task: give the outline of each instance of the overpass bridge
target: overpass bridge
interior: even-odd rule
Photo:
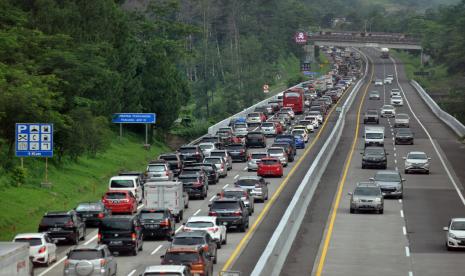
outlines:
[[[372,32],[368,33],[362,32],[338,31],[337,32],[331,31],[320,31],[320,32],[308,34],[308,40],[317,46],[329,46],[352,47],[362,48],[363,47],[388,48],[395,49],[405,49],[422,50],[420,41],[416,38],[400,33],[392,33]]]

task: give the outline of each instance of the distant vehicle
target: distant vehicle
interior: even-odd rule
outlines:
[[[465,249],[465,218],[452,218],[447,226],[442,229],[447,232],[446,237],[446,246],[447,250],[458,249]]]
[[[161,154],[158,158],[158,159],[167,161],[169,165],[169,169],[170,168],[172,172],[173,170],[174,176],[180,175],[179,174],[182,169],[183,164],[181,158],[180,154],[176,152],[172,152],[174,153],[169,153]]]
[[[190,160],[194,160],[197,162],[202,162],[204,156],[202,152],[202,151],[198,145],[184,145],[179,148],[178,151],[179,152],[181,156],[183,161]]]
[[[400,89],[396,88],[392,88],[390,93],[390,97],[395,96],[401,96],[401,94]]]
[[[364,151],[365,152],[360,153],[362,154],[362,169],[369,168],[369,167],[385,169],[387,168],[387,157],[388,153],[386,153],[384,148],[382,147],[366,147]]]
[[[84,240],[86,235],[86,228],[85,224],[73,209],[70,211],[58,211],[48,212],[43,216],[38,228],[38,232],[47,232],[50,238],[55,241],[66,241],[76,245],[80,240]]]
[[[371,182],[358,182],[353,192],[348,194],[351,196],[350,201],[350,213],[354,213],[360,211],[371,211],[376,212],[379,214],[383,214],[384,210],[384,201],[382,193],[380,187]]]
[[[258,147],[265,148],[266,146],[266,139],[263,133],[261,132],[256,131],[252,131],[247,133],[245,140],[245,145],[248,147]]]
[[[224,198],[234,198],[241,199],[249,211],[249,215],[252,215],[254,211],[254,201],[249,189],[244,189],[240,187],[234,186],[236,187],[228,187],[224,188],[218,196]]]
[[[309,136],[307,130],[307,128],[308,127],[299,125],[300,126],[295,126],[291,132],[291,133],[293,136],[300,135],[303,137],[305,143],[307,143],[309,140]]]
[[[285,91],[283,95],[283,107],[291,107],[295,114],[300,114],[303,112],[304,106],[304,95],[303,91],[299,90],[295,90],[297,91]]]
[[[395,128],[404,127],[409,127],[410,118],[408,114],[402,113],[397,113],[394,120],[394,126]]]
[[[273,143],[271,146],[272,148],[277,147],[283,148],[287,154],[287,159],[288,163],[294,161],[295,156],[293,152],[293,149],[290,143],[285,141],[281,142]],[[295,143],[295,138],[293,138],[294,140],[294,145]]]
[[[414,143],[414,135],[412,131],[408,128],[399,128],[396,130],[395,137],[395,143],[396,145],[403,144],[408,144],[413,145]]]
[[[209,216],[215,216],[218,218],[217,222],[224,225],[229,228],[232,227],[238,227],[240,232],[245,232],[249,225],[249,212],[242,200],[233,198],[218,198],[214,199],[210,205]]]
[[[385,58],[385,59],[389,58],[389,48],[381,48],[381,58]]]
[[[309,117],[316,118],[320,124],[323,123],[324,118],[321,112],[319,111],[309,111],[308,115],[306,116]]]
[[[206,158],[207,157],[210,156],[210,152],[213,150],[217,149],[215,143],[209,142],[205,142],[203,143],[199,143],[199,146],[202,151],[202,152]]]
[[[29,256],[31,260],[34,264],[39,264],[49,266],[53,262],[57,260],[57,247],[54,241],[49,237],[47,233],[21,233],[23,234],[18,234],[14,237],[13,242],[21,242],[29,244]]]
[[[19,243],[11,242],[0,242],[0,266],[1,270],[0,274],[3,276],[8,276],[12,275],[17,276],[29,276],[34,275],[33,268],[33,264],[31,260],[30,261],[29,245],[23,242]]]
[[[196,169],[202,169],[205,173],[208,179],[208,184],[215,184],[219,182],[219,175],[218,170],[215,164],[203,163],[193,163],[188,165],[187,169],[193,168]]]
[[[383,86],[383,80],[379,79],[376,79],[375,82],[375,86]]]
[[[206,164],[214,164],[220,177],[226,177],[227,175],[227,163],[225,162],[225,158],[221,156],[212,156],[204,159],[203,163]]]
[[[102,202],[82,202],[84,203],[79,203],[77,207],[75,209],[77,213],[86,224],[86,226],[98,226],[103,218],[111,215],[111,210],[105,206]]]
[[[164,160],[161,160],[157,161],[151,162],[147,165],[146,172],[146,176],[148,181],[172,181],[174,177],[174,173],[170,170],[168,162]]]
[[[188,183],[177,181],[164,181],[162,182],[148,182],[145,184],[144,199],[144,208],[154,210],[159,210],[168,209],[173,216],[176,220],[178,222],[182,220],[184,212],[184,208],[188,205],[188,198],[187,194],[191,191],[189,191]]]
[[[143,240],[142,227],[138,215],[127,215],[123,216],[113,216],[104,218],[99,226],[98,239],[98,244],[106,244],[111,252],[128,252],[135,256],[143,249]]]
[[[398,106],[403,106],[403,98],[400,96],[395,96],[395,95],[391,97],[390,101],[391,105]]]
[[[253,112],[248,114],[247,115],[246,123],[248,124],[253,123],[261,123],[266,120],[266,118],[264,114],[259,112]]]
[[[109,276],[117,274],[117,264],[116,260],[111,253],[107,245],[101,244],[91,244],[87,245],[80,245],[70,250],[64,263],[64,275],[69,275],[76,276],[87,275],[91,276],[98,275],[104,275]]]
[[[247,165],[248,172],[249,171],[256,171],[258,168],[258,164],[261,160],[262,158],[267,156],[267,152],[254,152],[250,154],[249,155]]]
[[[294,135],[295,145],[296,143],[296,149],[303,149],[305,148],[305,144],[304,137],[300,135]]]
[[[365,147],[372,146],[384,146],[385,130],[384,126],[365,126],[364,131],[364,145]]]
[[[265,176],[282,177],[283,175],[283,166],[278,158],[274,157],[265,157],[267,158],[262,158],[262,159],[258,166],[257,174],[258,176],[267,177]]]
[[[289,143],[292,149],[292,152],[295,157],[296,154],[296,150],[295,145],[294,138],[292,134],[280,134],[282,135],[277,135],[274,140],[275,143],[285,142]],[[291,161],[292,163],[293,159],[293,157]]]
[[[234,135],[241,138],[245,136],[248,132],[247,124],[245,123],[234,124]]]
[[[137,212],[137,208],[138,204],[137,200],[134,196],[131,191],[121,190],[110,190],[106,192],[102,198],[102,202],[105,206],[107,208],[111,210],[112,214],[121,213],[127,213],[132,214]]]
[[[380,100],[380,93],[377,91],[372,91],[370,92],[369,93],[369,99],[372,100]]]
[[[381,171],[378,171],[373,178],[370,178],[370,180],[374,181],[380,188],[384,197],[394,197],[399,199],[403,199],[403,184],[405,180],[401,176],[399,172],[394,170],[385,170]]]
[[[383,117],[387,117],[387,118],[391,117],[395,117],[396,111],[394,106],[390,105],[383,105],[380,112],[381,115],[379,116]]]
[[[417,151],[412,151],[408,153],[406,157],[402,157],[405,161],[405,170],[404,170],[406,174],[413,172],[422,172],[428,174],[429,174],[430,170],[430,162],[431,158],[427,156],[427,154],[423,152]]]
[[[182,231],[186,232],[198,230],[202,230],[207,232],[217,243],[217,248],[221,248],[222,245],[227,244],[227,231],[226,227],[222,224],[218,223],[217,217],[211,216],[191,216],[187,221],[184,225],[183,223]]]
[[[227,150],[233,161],[247,162],[248,151],[247,148],[244,144],[240,144],[236,143],[237,144],[231,144],[226,147]]]
[[[364,124],[371,123],[379,124],[379,115],[377,110],[375,109],[369,109],[365,112],[363,120]]]
[[[211,157],[222,157],[226,165],[225,167],[228,171],[232,169],[232,158],[226,149],[223,149],[219,150],[215,150],[211,151],[210,156]]]
[[[204,199],[207,195],[207,186],[206,184],[207,180],[202,177],[198,174],[188,174],[184,175],[179,175],[178,180],[182,182],[184,191],[188,194],[189,198],[195,198]],[[206,158],[206,162],[211,161],[221,162],[223,158],[219,157],[208,157],[210,158]],[[224,162],[223,165],[224,167]]]
[[[142,228],[143,238],[144,240],[151,237],[161,237],[166,239],[170,241],[174,237],[176,229],[175,227],[176,219],[172,212],[167,208],[155,208],[153,209],[149,208],[145,208],[140,211],[140,221]]]
[[[187,276],[192,276],[192,275],[188,266],[182,265],[152,265],[154,266],[150,266],[146,267],[144,271],[140,276],[145,276],[164,275]]]
[[[109,179],[109,190],[116,191],[130,191],[135,198],[136,198],[137,202],[141,202],[143,194],[142,193],[142,189],[139,177],[135,176],[115,176]]]
[[[319,124],[317,119],[316,118],[312,118],[307,116],[305,119],[301,120],[299,120],[298,124],[306,127],[307,133],[313,133],[315,129],[319,127]]]
[[[195,246],[187,246],[182,248],[177,247],[175,248],[168,248],[165,254],[161,256],[161,264],[164,266],[183,265],[190,267],[191,273],[194,275],[213,276],[213,265],[212,261],[214,257],[210,255],[208,251],[201,246],[193,247]]]
[[[387,76],[384,80],[384,84],[387,85],[391,85],[393,80],[391,78],[387,78]]]
[[[288,165],[288,157],[287,153],[284,148],[280,147],[271,147],[267,149],[267,153],[269,157],[273,157],[279,159],[282,165],[285,167]]]
[[[235,181],[234,185],[240,187],[244,189],[249,189],[251,193],[252,196],[254,197],[255,201],[259,201],[263,202],[268,199],[268,192],[269,194],[268,188],[269,182],[265,181],[266,180],[262,177],[258,176],[241,176]]]
[[[262,132],[265,136],[273,136],[277,135],[277,129],[275,128],[275,124],[272,122],[263,122],[260,127],[260,128]]]
[[[295,112],[293,108],[292,107],[288,107],[284,106],[284,107],[280,109],[280,112],[287,112],[293,121],[294,118],[295,120]]]
[[[217,257],[218,259],[217,252],[218,250],[216,241],[205,231],[201,230],[196,231],[182,232],[177,233],[174,238],[170,246],[170,249],[190,247],[200,247],[204,249],[212,258],[213,264],[217,264]]]

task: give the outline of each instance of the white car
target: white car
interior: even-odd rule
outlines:
[[[163,275],[189,276],[193,274],[190,273],[190,269],[186,266],[182,265],[153,265],[155,266],[150,266],[146,267],[144,273],[139,275],[142,276]]]
[[[317,118],[317,119],[320,124],[322,123],[324,119],[322,114],[318,111],[310,111],[308,115],[306,116],[309,117]]]
[[[267,149],[268,156],[278,158],[285,168],[288,164],[288,157],[286,152],[284,148],[280,147],[271,147]]]
[[[293,119],[295,118],[295,114],[292,108],[290,107],[284,107],[279,111],[283,111],[288,113],[292,120]]]
[[[301,120],[300,119],[299,124],[302,125],[306,126],[306,129],[307,133],[313,133],[315,128],[315,121],[317,120],[307,120],[303,119],[305,120]]]
[[[391,89],[390,97],[397,96],[401,96],[401,93],[399,89],[398,88],[395,88]]]
[[[409,127],[409,123],[410,119],[409,115],[404,113],[398,113],[400,114],[396,114],[394,121],[394,127]]]
[[[425,172],[423,173],[429,174],[430,170],[430,162],[431,158],[427,156],[427,154],[423,152],[417,151],[413,151],[408,153],[406,157],[402,157],[405,161],[405,173],[407,174],[411,172]]]
[[[217,171],[220,177],[226,177],[227,175],[227,165],[223,157],[219,156],[210,156],[212,157],[208,157],[204,158],[203,163],[212,164],[216,165]]]
[[[25,233],[21,234],[17,234],[12,241],[16,242],[20,242],[29,243],[29,255],[32,262],[36,264],[41,264],[48,265],[57,260],[57,253],[56,251],[57,247],[55,243],[51,240],[47,233]]]
[[[312,121],[313,127],[314,130],[318,128],[319,128],[320,124],[319,120],[318,119],[318,115],[309,115],[304,118],[304,120],[308,120]]]
[[[403,98],[400,96],[392,96],[390,100],[391,105],[398,106],[403,106]]]
[[[380,79],[376,79],[375,82],[375,86],[383,86],[383,81]]]
[[[383,105],[382,109],[381,107],[380,116],[383,117],[395,117],[396,113],[395,107],[391,105]]]
[[[392,79],[388,78],[385,78],[384,80],[384,84],[387,85],[391,85],[392,83]]]
[[[213,150],[217,149],[214,143],[208,142],[204,142],[206,143],[200,143],[199,146],[203,153],[205,157],[209,157],[212,150]]]
[[[302,136],[305,143],[307,143],[309,141],[309,137],[306,130],[298,128],[299,129],[293,129],[292,131],[292,135],[300,135]]]
[[[450,250],[456,248],[465,248],[465,218],[452,218],[450,221],[448,226],[443,228],[444,231],[447,231],[446,238],[446,246],[447,250]]]
[[[182,227],[182,231],[186,232],[190,231],[199,230],[203,230],[210,234],[211,237],[217,242],[218,248],[227,243],[227,230],[226,225],[218,224],[217,217],[209,216],[191,216],[187,221]]]

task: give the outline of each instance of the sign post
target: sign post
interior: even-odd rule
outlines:
[[[45,157],[45,182],[41,183],[43,187],[51,187],[51,183],[48,182],[48,158],[53,156],[53,124],[49,123],[17,123],[15,130],[15,147],[16,157],[21,157],[21,167],[24,168],[24,157]]]
[[[122,136],[122,125],[125,124],[145,124],[145,142],[144,147],[149,150],[150,146],[148,143],[148,125],[151,124],[155,124],[156,122],[156,114],[154,113],[116,113],[114,114],[113,115],[112,122],[115,123],[120,124],[120,139]]]

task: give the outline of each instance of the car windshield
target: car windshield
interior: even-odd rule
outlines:
[[[398,134],[405,135],[411,135],[412,133],[410,129],[406,128],[400,128],[402,129],[398,129],[397,132]]]
[[[165,166],[163,165],[149,165],[147,169],[148,172],[164,172],[165,170]]]
[[[380,195],[380,189],[377,187],[357,187],[354,192],[354,196],[375,196]]]
[[[262,122],[261,127],[272,127],[275,125],[272,123],[263,123]]]
[[[178,179],[183,183],[190,183],[195,182],[197,181],[197,177],[179,177]]]
[[[65,224],[71,221],[71,217],[67,215],[60,216],[56,215],[58,216],[46,216],[42,218],[41,224],[48,225],[61,224]]]
[[[163,155],[158,159],[162,159],[168,161],[177,161],[177,156],[175,155]]]
[[[391,97],[393,98],[391,99],[401,99],[402,97],[397,95],[395,95]]]
[[[401,178],[399,174],[397,173],[391,173],[377,172],[375,176],[375,180],[382,181],[400,182],[401,180]]]
[[[212,156],[223,157],[227,154],[223,151],[212,151],[210,154]]]
[[[265,153],[258,153],[260,154],[255,153],[251,155],[251,159],[261,159],[267,156],[267,154]]]
[[[229,150],[239,150],[244,149],[244,146],[242,145],[230,145],[226,148]]]
[[[383,133],[366,133],[366,139],[383,139],[384,137]]]
[[[190,147],[188,148],[181,148],[178,150],[182,153],[194,153],[198,150],[194,147]]]
[[[98,250],[73,250],[69,252],[68,259],[75,260],[92,260],[99,259],[103,258],[102,251]]]
[[[247,125],[245,124],[235,124],[235,126],[233,126],[237,129],[242,128],[247,128]]]
[[[247,133],[247,138],[256,138],[254,139],[258,138],[262,138],[262,134],[249,133],[248,135]]]
[[[213,149],[214,148],[213,144],[200,144],[199,147],[203,150],[209,149]]]
[[[283,154],[284,150],[281,148],[270,148],[272,149],[268,149],[268,154]]]
[[[311,121],[309,120],[301,120],[299,123],[303,125],[306,125],[311,124]]]
[[[76,207],[76,211],[99,211],[103,210],[103,206],[101,204],[97,203],[81,203]]]
[[[236,201],[214,201],[211,206],[211,209],[214,210],[222,209],[229,210],[234,210],[239,209],[239,203]]]
[[[365,154],[368,155],[384,155],[384,150],[381,148],[382,149],[374,148],[367,147],[365,150]]]
[[[270,159],[262,159],[261,164],[266,165],[276,165],[280,162],[278,160]]]
[[[453,222],[450,228],[452,229],[450,230],[456,230],[465,231],[465,221],[455,221],[457,222]]]
[[[126,193],[118,192],[113,192],[109,193],[106,193],[105,198],[108,199],[125,199],[126,197]]]
[[[260,114],[258,113],[250,113],[246,116],[249,118],[258,117],[260,117]]]
[[[243,195],[244,197],[243,191],[224,191],[223,194],[224,197],[241,198]]]
[[[185,226],[187,227],[194,228],[205,228],[214,227],[214,224],[211,222],[196,221],[194,222],[187,222]]]
[[[199,259],[199,254],[195,252],[169,252],[168,254],[167,252],[164,258],[164,262],[170,264],[175,263],[173,264],[190,263],[197,262]]]
[[[371,115],[377,115],[378,114],[377,111],[371,110],[370,110],[366,112],[366,114]]]
[[[140,216],[142,220],[143,219],[146,219],[161,220],[165,217],[163,211],[159,212],[141,212]]]
[[[202,237],[175,237],[172,243],[174,245],[195,245],[204,244],[205,242],[204,238]]]
[[[239,186],[254,186],[260,182],[256,179],[239,179],[235,184]]]
[[[111,183],[110,187],[113,188],[133,188],[134,186],[133,180],[111,180]]]
[[[292,133],[294,135],[304,135],[305,133],[305,131],[301,129],[297,129],[299,130],[293,130]]]
[[[411,153],[408,155],[408,159],[427,159],[427,157],[425,153]]]
[[[406,114],[397,114],[396,117],[396,119],[409,119],[409,116]]]
[[[205,158],[204,161],[204,163],[217,164],[221,163],[221,158]]]
[[[30,243],[28,244],[31,246],[37,246],[42,245],[42,241],[41,238],[17,238],[13,241],[18,242]]]
[[[109,220],[103,220],[101,223],[99,228],[103,231],[108,230],[131,230],[132,226],[132,222],[130,220],[122,219],[111,219]]]
[[[379,95],[379,92],[375,91],[370,92],[371,95]]]

